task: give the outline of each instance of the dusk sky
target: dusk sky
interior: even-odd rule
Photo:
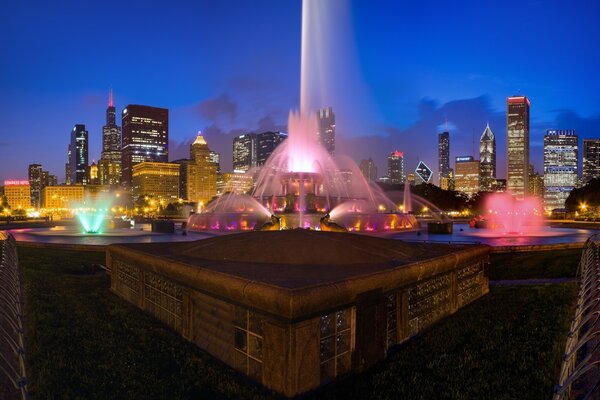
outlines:
[[[90,159],[98,160],[109,87],[113,88],[120,126],[120,111],[128,104],[146,104],[170,109],[170,160],[188,156],[188,147],[198,130],[205,132],[209,147],[222,153],[222,169],[231,170],[232,138],[237,134],[271,129],[286,130],[288,111],[299,108],[301,16],[301,0],[265,0],[92,2],[59,0],[51,2],[2,2],[0,34],[0,180],[27,177],[27,164],[40,163],[62,182],[71,128],[78,122],[86,125],[90,133]],[[406,153],[406,168],[412,170],[420,158],[437,172],[437,136],[447,118],[451,136],[451,156],[474,154],[472,150],[488,121],[497,138],[499,176],[505,176],[505,97],[520,93],[531,99],[531,157],[538,172],[542,168],[542,137],[545,129],[576,129],[580,138],[600,137],[600,3],[594,1],[411,2],[360,0],[322,0],[329,3],[322,49],[327,55],[327,71],[331,77],[326,103],[337,113],[337,148],[357,160],[372,157],[378,164],[380,176],[385,174],[385,157],[395,148]]]

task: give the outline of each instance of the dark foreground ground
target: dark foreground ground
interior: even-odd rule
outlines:
[[[104,253],[79,253],[40,249],[20,248],[19,253],[27,294],[26,302],[30,387],[32,398],[137,399],[273,398],[274,396],[212,358],[136,308],[120,300],[109,291],[109,278],[100,270],[90,267],[95,263],[104,264]],[[306,398],[415,399],[550,399],[557,378],[564,341],[577,288],[573,283],[558,284],[492,287],[490,294],[445,319],[417,338],[397,347],[386,361],[364,374],[340,381],[311,394]],[[569,250],[561,253],[547,252],[527,256],[493,255],[492,260],[491,279],[522,279],[573,276],[580,252]]]

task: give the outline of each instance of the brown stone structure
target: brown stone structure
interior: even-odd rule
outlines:
[[[224,362],[277,392],[291,396],[311,390],[333,379],[367,368],[385,357],[388,348],[413,336],[431,324],[488,292],[488,266],[489,247],[481,245],[450,245],[415,243],[343,233],[293,230],[243,233],[184,243],[110,245],[107,250],[107,264],[111,268],[112,290],[118,295],[160,319],[192,342]]]

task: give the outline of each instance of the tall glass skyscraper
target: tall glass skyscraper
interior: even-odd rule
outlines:
[[[592,179],[596,178],[600,178],[600,139],[583,139],[583,158],[582,165],[583,169],[582,174],[583,182],[588,183]]]
[[[547,130],[544,139],[544,209],[551,210],[558,208],[564,208],[566,199],[571,191],[576,187],[578,175],[578,139],[575,130]]]
[[[89,143],[88,132],[83,124],[76,124],[71,132],[71,143],[70,147],[71,151],[70,156],[70,169],[71,179],[70,184],[75,185],[84,185],[88,184],[87,169],[89,161],[88,156],[88,147]]]
[[[322,109],[318,113],[318,130],[317,135],[320,142],[330,154],[334,154],[335,150],[335,126],[336,128],[335,115],[331,107]]]
[[[122,112],[122,137],[121,160],[121,181],[124,186],[131,187],[132,181],[132,168],[135,164],[146,161],[155,162],[168,162],[168,140],[169,124],[168,109],[154,107],[141,105],[128,105]]]
[[[287,139],[288,134],[280,132],[264,132],[260,133],[251,133],[238,136],[233,139],[233,167],[235,171],[249,171],[251,168],[260,167],[265,164],[268,159],[280,143]]]
[[[403,183],[404,179],[404,156],[403,152],[396,150],[389,155],[387,160],[388,168],[387,174],[388,178],[388,182],[392,184],[398,184]]]
[[[515,96],[507,98],[507,190],[518,199],[523,199],[528,193],[529,141],[530,102],[526,96]]]
[[[480,182],[481,190],[490,192],[495,185],[496,173],[496,144],[495,137],[490,128],[488,123],[480,139]]]
[[[438,155],[439,167],[438,171],[440,186],[443,178],[449,178],[451,170],[450,165],[450,146],[449,133],[450,132],[446,131],[438,134]]]
[[[105,184],[115,185],[120,183],[121,165],[121,128],[116,125],[116,112],[113,99],[112,88],[109,94],[109,100],[106,112],[106,124],[102,129],[102,149],[101,158],[98,163],[99,175],[99,184]]]

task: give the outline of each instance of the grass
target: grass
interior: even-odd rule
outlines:
[[[30,387],[34,398],[89,399],[124,398],[158,399],[227,398],[272,398],[273,394],[258,387],[217,361],[138,309],[117,298],[108,289],[110,280],[101,272],[80,264],[104,263],[104,254],[20,248],[19,253],[27,291],[26,301]],[[316,398],[438,399],[505,398],[549,398],[556,380],[572,303],[576,295],[576,284],[496,287],[488,295],[437,324],[420,336],[398,347],[388,359],[366,373],[335,383],[305,397]]]
[[[19,248],[20,263],[26,284],[26,329],[28,336],[28,359],[32,398],[89,399],[169,399],[192,398],[263,398],[267,394],[261,389],[246,382],[242,376],[226,367],[154,319],[109,292],[109,278],[101,271],[94,270],[88,266],[94,263],[104,263],[104,253],[78,253],[39,249]]]
[[[497,253],[490,256],[491,265],[490,268],[490,280],[512,280],[554,278],[566,278],[575,277],[582,251],[581,249],[567,249],[563,250],[542,251],[517,253]]]

